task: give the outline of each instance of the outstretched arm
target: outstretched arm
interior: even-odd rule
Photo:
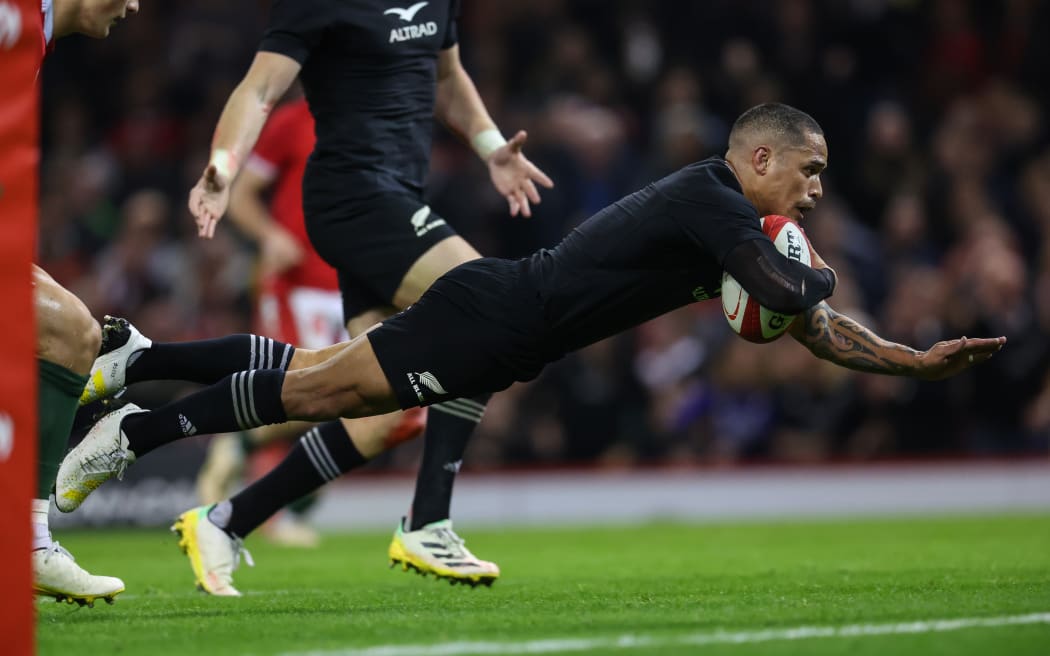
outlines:
[[[985,339],[967,338],[938,342],[927,351],[919,351],[904,345],[885,340],[850,318],[835,311],[824,301],[797,316],[790,330],[793,337],[805,346],[816,356],[842,366],[862,372],[906,376],[927,380],[940,380],[954,375],[974,365],[988,360],[1006,344],[1006,337]]]
[[[540,203],[540,197],[535,184],[550,188],[554,185],[549,177],[529,161],[521,151],[528,134],[519,130],[509,142],[504,139],[489,114],[473,82],[460,62],[458,44],[439,53],[438,65],[435,114],[446,126],[471,145],[488,167],[493,185],[507,199],[511,215],[531,216],[530,203]]]
[[[212,238],[216,225],[226,211],[229,200],[230,187],[246,158],[253,148],[272,109],[298,75],[302,65],[290,57],[273,52],[259,51],[247,74],[230,96],[215,130],[209,162],[200,179],[190,193],[189,208],[195,219],[200,237]]]

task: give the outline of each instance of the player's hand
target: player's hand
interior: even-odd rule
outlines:
[[[919,361],[914,376],[924,380],[940,380],[957,374],[977,364],[987,361],[1006,344],[1006,336],[994,338],[966,338],[939,342],[918,356]]]
[[[189,210],[193,214],[198,230],[198,237],[209,239],[213,237],[217,224],[224,214],[228,206],[230,189],[230,181],[220,174],[214,164],[209,164],[200,179],[190,192],[189,201]]]
[[[260,244],[260,274],[264,277],[274,276],[283,272],[298,264],[304,258],[304,250],[297,240],[285,229],[275,224],[265,234]]]
[[[507,200],[511,216],[520,215],[531,218],[531,203],[541,203],[540,195],[536,187],[537,183],[547,188],[553,188],[553,181],[526,158],[522,152],[522,148],[527,139],[527,133],[521,129],[503,146],[492,152],[487,161],[491,179],[495,187]]]

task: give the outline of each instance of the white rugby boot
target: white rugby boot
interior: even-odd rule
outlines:
[[[50,546],[32,551],[33,589],[35,595],[52,597],[59,602],[75,603],[92,607],[97,599],[103,599],[108,603],[112,604],[116,595],[126,590],[123,581],[114,577],[92,575],[77,564],[71,554],[56,542],[52,542]]]
[[[478,559],[465,546],[465,541],[456,534],[449,519],[431,523],[415,531],[405,531],[407,519],[403,517],[396,530],[388,550],[391,568],[399,564],[404,572],[411,569],[424,576],[429,573],[440,579],[448,580],[451,584],[462,583],[474,587],[480,584],[490,586],[500,575],[499,567],[494,563]]]
[[[99,355],[94,362],[86,385],[80,399],[81,405],[113,396],[125,387],[126,373],[130,358],[136,353],[152,347],[152,341],[144,336],[128,320],[106,315],[102,327],[102,343]]]
[[[60,465],[55,485],[55,503],[59,510],[67,513],[77,509],[92,492],[112,477],[122,478],[127,467],[135,461],[135,455],[128,449],[128,441],[121,428],[122,420],[129,415],[144,411],[136,405],[117,398],[104,401],[104,410],[79,444],[68,453]]]
[[[209,594],[219,596],[241,596],[240,592],[233,586],[232,573],[238,567],[242,554],[246,563],[250,566],[255,566],[250,554],[243,546],[243,541],[232,537],[212,522],[207,515],[212,506],[200,506],[180,514],[170,529],[178,536],[178,546],[189,559],[197,588]]]

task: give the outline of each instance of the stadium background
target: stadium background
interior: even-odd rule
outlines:
[[[719,0],[691,3],[594,0],[467,0],[461,19],[461,54],[496,121],[507,134],[521,127],[531,132],[526,151],[556,182],[530,220],[511,219],[473,153],[443,132],[434,139],[430,203],[485,255],[516,257],[555,243],[575,223],[624,194],[689,162],[722,152],[732,118],[752,104],[778,99],[808,111],[825,127],[831,152],[824,199],[805,223],[812,240],[841,278],[833,304],[891,339],[922,347],[956,335],[1008,335],[1009,348],[977,370],[939,385],[855,374],[815,360],[791,340],[755,347],[731,336],[717,303],[696,304],[564,359],[535,382],[495,396],[466,460],[466,471],[579,464],[613,467],[668,464],[819,463],[914,458],[1044,457],[1050,447],[1050,79],[1050,2]],[[203,167],[214,123],[229,92],[247,69],[265,22],[268,1],[149,2],[107,40],[65,39],[44,68],[39,263],[101,315],[127,316],[155,341],[185,340],[248,330],[253,287],[253,251],[226,222],[213,242],[197,241],[184,199]],[[144,499],[186,494],[189,484],[162,480],[190,472],[203,454],[206,437],[165,450],[128,473]],[[135,398],[152,407],[189,390],[181,384],[157,383],[134,389]],[[416,465],[418,444],[381,458],[370,469],[408,471]],[[131,514],[109,507],[83,521],[157,521],[156,507]]]

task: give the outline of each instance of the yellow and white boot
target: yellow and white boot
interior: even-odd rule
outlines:
[[[400,565],[405,572],[411,569],[422,575],[433,574],[436,578],[448,580],[451,584],[462,583],[474,587],[480,584],[490,586],[500,575],[499,567],[494,563],[478,559],[466,548],[464,540],[456,534],[449,519],[442,520],[428,524],[415,531],[405,531],[406,518],[401,519],[388,550],[391,567]]]

